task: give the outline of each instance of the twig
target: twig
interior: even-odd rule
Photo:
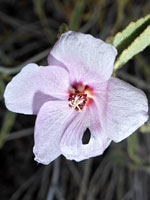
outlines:
[[[12,196],[10,199],[11,200],[17,200],[20,196],[30,185],[39,174],[40,172],[41,174],[41,168],[30,178],[22,185],[21,186]]]
[[[56,188],[57,191],[56,192],[57,199],[61,200],[65,200],[65,198],[64,198],[62,193],[59,188]]]
[[[97,181],[102,178],[100,177],[104,171],[105,167],[109,164],[109,160],[107,156],[100,162],[100,163],[92,177],[91,177],[89,185],[89,189],[87,195],[87,200],[91,200],[94,199],[95,185],[97,185]]]
[[[32,135],[34,131],[34,128],[27,128],[29,129],[24,129],[20,131],[18,131],[11,133],[6,136],[5,141],[8,141],[21,138],[24,137]]]
[[[73,161],[70,161],[66,160],[67,165],[72,174],[73,177],[76,183],[80,186],[81,182],[81,176],[78,170]]]
[[[105,200],[112,200],[114,196],[113,196],[116,186],[117,179],[116,181],[117,177],[117,175],[116,171],[115,166],[114,166],[112,174],[111,179],[109,182],[107,189],[106,195],[105,196]]]
[[[96,186],[92,188],[90,195],[88,199],[89,200],[93,199],[101,189],[101,187],[102,189],[109,175],[110,171],[112,168],[111,163],[108,163],[107,167],[106,165],[105,168],[104,167],[103,172],[99,178],[96,184],[97,186],[96,188]]]
[[[0,11],[0,16],[1,20],[2,20],[6,23],[12,26],[17,28],[17,27],[21,28],[20,27],[27,31],[29,30],[31,32],[37,32],[35,31],[39,30],[39,20],[38,22],[33,24],[34,23],[30,23],[30,24],[24,21],[17,18],[15,18],[6,14],[6,13]],[[54,19],[50,18],[48,18],[48,22],[49,26],[56,28],[60,27],[59,26],[59,22]]]
[[[117,75],[125,80],[130,82],[134,84],[138,87],[142,89],[150,90],[150,84],[148,84],[142,80],[127,73],[122,71],[118,71],[117,74]]]
[[[89,186],[89,193],[91,189],[95,186],[96,182],[96,181],[100,179],[100,176],[103,172],[104,167],[105,169],[105,165],[106,167],[109,161],[107,156],[105,157],[104,157],[102,161],[101,161],[99,165],[93,174],[93,176],[91,178]]]
[[[60,185],[59,187],[61,188],[61,194],[62,192],[63,196],[67,196],[70,186],[70,184],[68,188],[68,183],[70,180],[70,172],[67,166],[66,165],[66,160],[67,159],[63,158],[61,168],[60,183],[59,181]],[[73,177],[71,175],[73,183],[75,182]]]
[[[84,200],[85,199],[85,195],[87,191],[87,185],[91,170],[91,167],[93,159],[88,159],[90,160],[87,160],[85,164],[86,164],[85,169],[83,176],[82,183],[81,181],[81,186],[77,200]]]
[[[121,200],[128,200],[133,198],[133,194],[134,192],[132,188],[131,190],[129,190]]]
[[[22,21],[17,19],[16,19],[11,16],[11,17],[3,12],[0,11],[0,16],[1,20],[5,21],[5,22],[14,27],[18,27],[18,26],[26,24]]]
[[[81,27],[79,31],[85,33],[87,32],[96,24],[99,12],[99,9],[96,7],[95,6],[93,14],[91,18],[86,24]]]
[[[27,190],[22,198],[22,200],[31,200],[33,197],[39,185],[39,180],[40,182],[41,173],[40,175],[38,174],[35,178],[33,182],[29,188]]]
[[[41,200],[42,199],[45,197],[49,182],[50,177],[50,173],[52,168],[51,166],[53,165],[47,165],[49,166],[45,166],[42,174],[42,180],[41,178],[40,188],[38,192],[37,199]]]
[[[32,42],[28,44],[27,44],[21,48],[14,51],[10,54],[8,55],[12,58],[17,58],[24,55],[29,52],[34,50],[41,47],[40,46],[41,44],[43,44],[36,41],[35,41],[33,42]]]
[[[9,74],[13,74],[17,73],[26,65],[33,62],[37,62],[46,57],[48,54],[50,50],[49,48],[45,50],[29,59],[20,65],[16,67],[12,68],[7,68],[0,66],[0,73]]]
[[[57,186],[59,177],[60,169],[60,158],[58,158],[58,159],[54,161],[54,169],[52,177],[52,182],[49,189],[48,194],[46,199],[49,200],[53,200],[56,192],[57,190]]]

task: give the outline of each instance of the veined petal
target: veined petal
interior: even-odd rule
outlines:
[[[116,78],[111,78],[108,83],[106,106],[105,112],[105,116],[102,120],[102,124],[108,137],[115,141],[115,142],[119,142],[127,137],[131,134],[148,120],[148,104],[147,99],[144,93],[140,90],[127,83]]]
[[[114,61],[117,53],[117,50],[111,45],[106,43],[99,39],[95,38],[92,36],[88,34],[84,34],[79,32],[75,32],[69,31],[63,34],[62,34],[60,38],[52,49],[49,56],[48,61],[49,65],[51,65],[54,61],[56,59],[58,64],[58,62],[63,63],[70,73],[74,75],[77,81],[84,76],[87,72],[89,73],[93,73],[98,76],[98,78],[102,81],[108,80],[110,77],[112,73]]]
[[[96,152],[92,152],[96,155],[101,155],[110,144],[111,143],[111,139],[106,135],[101,125],[101,123],[99,115],[99,111],[95,103],[94,102],[90,108],[89,107],[90,111],[90,124],[89,128],[91,132],[91,134],[95,140],[95,144],[93,144],[93,151],[94,151]]]
[[[52,66],[42,67],[44,66],[39,66],[35,64],[29,64],[23,68],[20,73],[17,74],[7,86],[4,95],[6,105],[8,109],[14,112],[22,113],[27,114],[37,114],[42,105],[46,102],[52,100],[58,99],[62,99],[62,100],[66,99],[67,94],[67,90],[69,86],[69,81],[68,72],[64,69],[60,67]]]
[[[60,146],[60,141],[63,133],[73,119],[77,113],[75,110],[70,108],[67,101],[52,101],[44,104],[40,110],[37,116],[35,128],[35,132],[34,137],[35,143],[33,151],[35,155],[35,160],[40,163],[47,164],[48,164],[58,157],[61,153]]]
[[[73,120],[64,133],[63,137],[62,137],[60,145],[62,153],[67,159],[79,161],[92,157],[96,156],[101,155],[108,146],[110,144],[111,140],[103,133],[101,128],[99,119],[97,114],[96,109],[93,105],[90,110],[89,109],[87,114],[86,110],[81,113]],[[87,128],[89,128],[91,133],[91,136],[88,144],[82,144],[82,138],[84,133]]]

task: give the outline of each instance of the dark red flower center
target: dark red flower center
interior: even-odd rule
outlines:
[[[69,106],[73,108],[78,111],[81,111],[84,107],[89,105],[92,100],[91,98],[93,94],[93,89],[87,85],[85,85],[80,82],[78,83],[76,83],[72,84],[70,88],[69,89],[69,96],[68,98]]]

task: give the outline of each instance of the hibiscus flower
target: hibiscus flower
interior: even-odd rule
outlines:
[[[62,154],[68,159],[79,161],[103,154],[104,150],[110,145],[111,141],[120,142],[131,134],[145,122],[148,118],[148,104],[146,96],[142,91],[123,81],[117,78],[111,77],[115,58],[117,54],[117,50],[111,45],[106,43],[99,39],[95,39],[92,35],[69,31],[61,35],[61,36],[52,49],[48,58],[48,66],[39,66],[33,63],[27,65],[17,74],[7,86],[4,95],[6,105],[8,109],[14,112],[26,114],[37,114],[34,137],[35,142],[33,150],[35,156],[35,160],[40,163],[48,164]],[[87,127],[90,131],[91,135],[88,144],[83,144],[82,139]]]

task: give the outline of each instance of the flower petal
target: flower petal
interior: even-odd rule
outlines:
[[[131,134],[148,120],[148,104],[147,99],[144,93],[140,90],[127,83],[116,78],[111,78],[108,83],[107,96],[107,102],[105,112],[105,118],[101,120],[103,124],[102,124],[105,131],[109,138],[110,138],[116,142],[119,142],[127,137]]]
[[[104,81],[109,79],[112,73],[114,61],[117,53],[117,50],[111,45],[106,43],[99,39],[95,38],[89,34],[85,34],[77,32],[68,31],[62,35],[53,48],[50,53],[48,60],[49,65],[53,64],[54,63],[63,63],[66,67],[70,73],[74,75],[78,81],[80,77],[84,76],[84,74],[90,71],[90,72],[95,74],[98,75],[98,78]],[[55,62],[53,61],[56,60]]]
[[[111,140],[105,133],[101,125],[100,119],[99,117],[99,113],[98,113],[99,111],[96,105],[96,104],[93,103],[90,109],[90,126],[89,128],[91,132],[91,135],[95,138],[96,142],[96,144],[94,144],[95,150],[92,151],[95,151],[95,154],[99,155],[103,154],[104,150],[110,145],[111,141]]]
[[[44,104],[40,110],[37,116],[35,128],[35,132],[34,137],[35,143],[33,151],[35,155],[35,160],[40,163],[47,164],[48,164],[55,159],[61,154],[60,146],[60,142],[62,135],[64,131],[68,125],[73,119],[77,112],[69,107],[66,101],[52,101]]]
[[[7,86],[4,95],[6,105],[8,109],[14,112],[22,113],[27,114],[37,114],[39,110],[43,104],[44,103],[50,100],[59,99],[65,99],[67,94],[66,91],[68,87],[69,83],[69,79],[67,71],[60,67],[52,66],[42,67],[35,64],[29,64],[23,68],[19,74],[17,74]]]
[[[88,112],[84,111],[77,116],[76,117],[68,127],[65,132],[61,140],[60,146],[62,151],[62,153],[67,159],[79,161],[103,154],[104,150],[107,148],[111,141],[102,131],[100,124],[99,119],[97,116],[96,108],[92,107]],[[89,128],[91,133],[91,137],[89,143],[87,144],[82,144],[82,138],[84,133],[87,128]]]

